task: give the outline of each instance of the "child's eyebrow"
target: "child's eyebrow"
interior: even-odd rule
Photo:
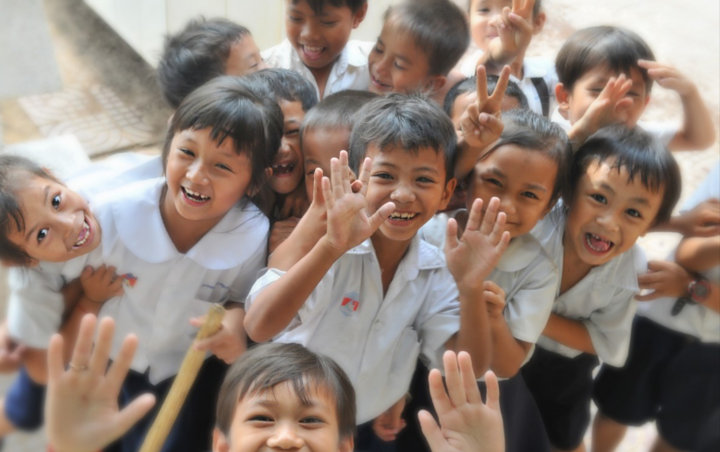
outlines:
[[[539,191],[546,192],[548,191],[544,186],[536,184],[526,184],[526,187],[531,189]]]
[[[50,188],[49,184],[44,187],[43,193],[44,193],[43,205],[46,206],[48,202]],[[35,225],[26,233],[25,241],[28,242],[30,241],[30,238],[33,233],[37,228],[39,226]]]
[[[494,167],[490,169],[490,171],[491,173],[501,178],[506,179],[507,177],[504,173],[497,168],[495,167]]]

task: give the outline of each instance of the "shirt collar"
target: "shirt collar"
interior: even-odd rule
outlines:
[[[542,252],[542,248],[536,239],[530,234],[526,234],[513,238],[500,259],[496,267],[499,270],[505,272],[516,272],[524,268]]]
[[[161,263],[184,256],[211,270],[222,270],[232,268],[242,264],[246,258],[246,250],[250,243],[254,250],[257,242],[266,238],[267,232],[267,220],[255,205],[245,199],[233,208],[192,248],[185,254],[178,252],[167,232],[160,213],[159,204],[161,194],[165,184],[165,178],[157,178],[134,184],[124,191],[122,197],[111,204],[112,212],[112,220],[117,231],[118,239],[138,258],[149,263]],[[108,246],[112,246],[112,240],[108,240]]]
[[[396,271],[396,277],[401,274],[408,280],[412,280],[416,278],[420,270],[431,270],[446,267],[444,256],[441,250],[422,239],[416,234],[412,239],[409,246]],[[371,239],[367,239],[359,245],[347,252],[350,254],[360,255],[369,254],[374,254],[374,250]]]

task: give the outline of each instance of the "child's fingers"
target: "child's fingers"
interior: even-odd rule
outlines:
[[[467,221],[465,231],[475,231],[479,229],[483,215],[482,211],[483,203],[482,198],[476,198],[473,202],[469,213]]]
[[[451,251],[458,246],[457,229],[458,231],[457,221],[452,218],[448,220],[446,229],[445,250],[446,255],[450,249]]]
[[[54,333],[49,343],[47,356],[48,374],[48,380],[49,384],[59,381],[63,374],[64,370],[63,353],[64,341],[60,334]]]
[[[335,200],[334,200],[332,191],[331,182],[329,178],[323,175],[321,182],[321,186],[324,200],[326,205],[326,209],[329,210],[333,208],[335,204]]]
[[[324,203],[324,199],[322,190],[322,186],[323,170],[317,167],[313,173],[313,199],[312,203],[317,205],[321,205]]]
[[[75,345],[69,365],[70,369],[74,371],[86,371],[90,362],[93,344],[93,338],[96,322],[96,317],[91,314],[86,314],[82,319],[79,327]]]
[[[372,230],[375,231],[390,215],[395,209],[395,204],[392,202],[387,202],[382,206],[369,218],[369,222]]]
[[[450,401],[455,408],[466,403],[467,399],[460,371],[456,354],[454,352],[447,350],[443,355],[443,362],[445,374],[445,380],[447,391]]]
[[[432,369],[429,374],[428,379],[429,390],[433,406],[440,417],[454,409],[447,394],[443,382],[441,372],[437,369]]]
[[[438,451],[442,450],[446,442],[437,423],[431,414],[425,410],[420,410],[418,413],[418,418],[422,432],[429,445],[431,450]]]
[[[473,370],[471,358],[468,352],[462,351],[457,354],[457,360],[459,365],[461,377],[467,402],[472,403],[470,404],[482,403],[482,399],[477,384],[477,380]]]
[[[485,212],[480,228],[480,232],[485,235],[489,235],[493,233],[493,231],[497,229],[496,225],[499,220],[498,216],[500,212],[500,200],[496,197],[492,197],[485,210]]]
[[[486,405],[490,408],[495,411],[500,411],[500,406],[499,402],[500,394],[499,386],[497,377],[492,370],[488,370],[485,374],[485,381],[487,390],[486,397]]]
[[[349,175],[349,171],[346,170],[349,168],[348,161],[348,154],[346,150],[341,150],[339,159],[340,167],[340,173],[342,185],[344,193],[349,193],[351,190],[350,184],[351,182]]]
[[[358,180],[362,183],[362,186],[359,192],[363,195],[365,195],[367,188],[369,184],[369,180],[372,166],[372,159],[368,157],[364,159],[362,163]]]
[[[112,423],[114,432],[115,432],[112,439],[114,440],[120,437],[139,421],[142,417],[146,415],[154,405],[156,401],[155,396],[150,393],[144,393],[132,400],[128,405],[118,412]]]
[[[509,81],[511,70],[509,66],[505,65],[502,69],[497,82],[494,90],[492,94],[489,99],[490,100],[495,111],[499,112],[501,104],[506,92]]]
[[[138,345],[138,340],[135,335],[129,334],[122,342],[119,351],[113,360],[111,365],[106,374],[105,381],[105,388],[108,394],[112,396],[119,393],[122,385],[132,364],[132,360]]]
[[[340,159],[338,158],[331,158],[331,169],[330,184],[332,188],[331,194],[334,199],[339,199],[343,196],[345,192],[343,188],[343,183],[342,179]]]
[[[114,323],[112,319],[108,317],[104,317],[99,323],[97,337],[93,352],[89,364],[90,370],[93,375],[104,375],[107,366],[114,332]]]
[[[487,78],[486,69],[484,65],[478,64],[476,68],[476,91],[478,111],[482,111],[483,108],[488,98],[487,89]]]

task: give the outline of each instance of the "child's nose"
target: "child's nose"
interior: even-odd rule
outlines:
[[[405,184],[399,184],[393,191],[390,196],[391,200],[397,203],[405,203],[412,202],[415,198],[413,190]]]
[[[294,425],[278,425],[276,429],[267,441],[267,446],[282,449],[299,449],[304,446],[302,438],[297,435],[296,428]]]
[[[187,171],[186,176],[189,180],[195,183],[202,183],[206,181],[207,177],[205,171],[203,167],[198,161],[189,166]]]
[[[300,37],[304,40],[310,41],[312,43],[319,35],[319,31],[318,27],[313,24],[312,21],[306,21],[302,28]]]
[[[614,231],[618,229],[618,222],[616,216],[614,212],[610,212],[608,211],[598,216],[596,220],[598,224],[600,224],[605,230],[610,231]]]
[[[516,213],[516,208],[513,201],[509,196],[504,196],[506,197],[501,197],[500,202],[500,211],[505,213],[509,219],[513,217]]]

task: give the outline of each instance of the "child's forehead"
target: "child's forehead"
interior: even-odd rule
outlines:
[[[335,13],[341,12],[345,9],[350,12],[352,12],[350,6],[343,2],[337,5],[334,5],[328,1],[314,2],[309,2],[306,0],[286,0],[287,7],[296,10],[303,10],[317,16],[326,16]],[[314,7],[313,3],[317,6]]]
[[[407,148],[398,143],[392,143],[381,147],[374,143],[370,143],[367,148],[365,157],[371,157],[374,163],[377,162],[386,165],[395,165],[399,167],[407,166],[408,158],[411,158],[411,165],[421,167],[435,169],[439,172],[445,172],[445,159],[444,152],[440,149],[430,146],[422,146],[415,148]]]
[[[311,406],[323,409],[330,410],[335,413],[336,399],[332,391],[327,385],[317,381],[305,379],[303,382],[299,383],[289,380],[281,382],[271,387],[263,388],[251,388],[245,396],[240,398],[238,403],[244,403],[268,405],[274,405],[284,403],[296,406],[302,406],[307,407]]]

